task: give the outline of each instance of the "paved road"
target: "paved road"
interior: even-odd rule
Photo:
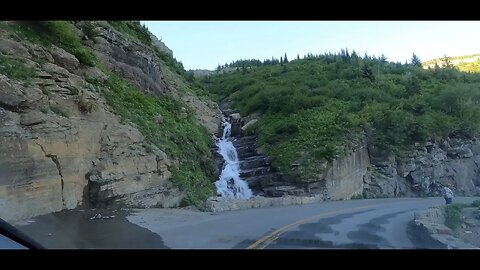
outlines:
[[[140,210],[126,217],[129,221],[147,229],[160,236],[167,247],[177,249],[205,248],[210,249],[239,248],[265,248],[269,249],[284,248],[388,248],[426,248],[411,242],[407,234],[407,224],[412,220],[415,211],[426,209],[431,206],[444,204],[444,199],[438,198],[412,198],[378,199],[326,202],[315,204],[242,210],[219,213],[206,213],[183,210],[155,209]],[[456,202],[470,203],[476,198],[455,198]]]

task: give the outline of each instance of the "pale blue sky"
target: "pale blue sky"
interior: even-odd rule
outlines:
[[[215,69],[218,65],[241,59],[269,59],[273,56],[279,58],[286,53],[289,60],[295,59],[298,53],[301,57],[306,53],[320,54],[327,52],[339,52],[341,48],[347,48],[350,52],[354,50],[363,56],[365,52],[369,54],[379,56],[383,53],[389,61],[409,61],[414,52],[423,62],[446,55],[453,56],[480,53],[480,21],[431,21],[427,22],[419,21],[142,21],[152,33],[160,39],[172,50],[176,59],[182,62],[186,70],[193,69]]]

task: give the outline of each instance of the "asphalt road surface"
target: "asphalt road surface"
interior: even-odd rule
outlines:
[[[432,206],[444,204],[443,198],[412,198],[378,199],[326,202],[315,204],[240,210],[220,213],[204,213],[188,211],[174,210],[151,209],[141,210],[127,217],[129,221],[145,228],[159,235],[168,248],[179,249],[193,249],[197,248],[216,249],[246,248],[253,249],[304,249],[335,248],[402,249],[430,248],[426,245],[412,242],[407,232],[408,225],[413,219],[415,211],[426,209]],[[471,203],[476,198],[455,198],[455,202]]]
[[[426,209],[431,206],[445,204],[443,198],[406,198],[339,201],[302,205],[249,209],[216,213],[177,209],[146,209],[130,210],[112,209],[70,210],[41,216],[14,224],[17,228],[47,248],[128,249],[134,248],[165,249],[319,249],[351,248],[388,249],[434,248],[425,243],[412,242],[407,225],[413,220],[415,211]],[[476,198],[455,198],[455,202],[471,203]],[[94,218],[100,214],[103,218]]]

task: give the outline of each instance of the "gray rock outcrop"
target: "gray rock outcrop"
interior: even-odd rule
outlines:
[[[480,145],[478,140],[453,139],[449,139],[439,143],[428,142],[422,145],[418,144],[411,152],[405,152],[399,156],[374,156],[375,151],[369,151],[372,157],[372,164],[365,178],[365,193],[368,198],[373,198],[381,196],[395,197],[396,196],[438,196],[440,187],[450,185],[453,189],[456,195],[471,196],[480,194]]]
[[[430,246],[427,248],[461,249],[477,249],[479,248],[456,237],[451,229],[444,225],[445,221],[445,206],[438,206],[432,207],[424,211],[415,212],[412,231],[413,238],[423,244],[427,243]]]

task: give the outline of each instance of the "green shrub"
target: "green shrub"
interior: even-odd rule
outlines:
[[[33,68],[27,67],[23,61],[10,56],[7,56],[0,53],[0,74],[3,74],[10,78],[26,82],[30,80],[35,75],[35,71]]]
[[[471,206],[476,207],[480,207],[480,199],[478,200],[474,200],[476,201],[472,202]]]
[[[278,134],[289,134],[289,135],[297,133],[299,130],[298,126],[294,123],[289,123],[283,122],[279,124],[281,125],[276,126],[275,129],[275,133]]]
[[[461,216],[462,208],[466,206],[459,204],[451,204],[446,206],[445,215],[445,225],[452,229],[456,229],[460,224],[461,220]]]

